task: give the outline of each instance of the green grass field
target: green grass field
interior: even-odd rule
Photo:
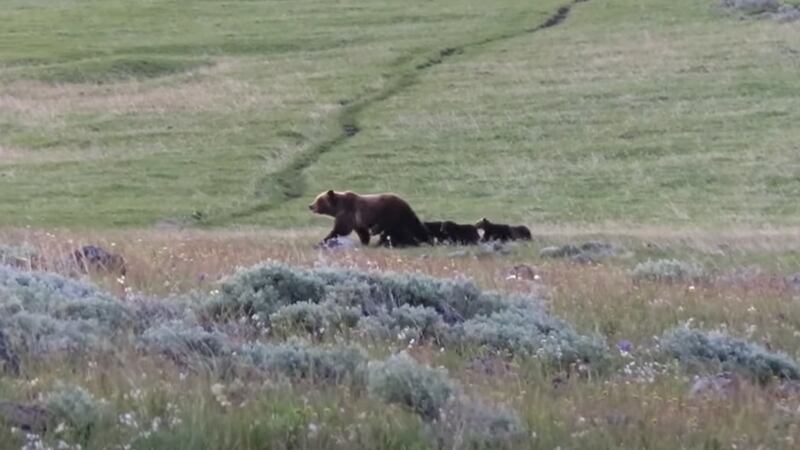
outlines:
[[[194,212],[213,227],[243,223],[272,228],[320,224],[303,206],[319,192],[329,188],[367,192],[393,191],[406,196],[423,215],[469,220],[484,216],[534,223],[676,224],[696,226],[793,224],[799,214],[800,168],[796,162],[800,87],[797,25],[763,20],[740,20],[709,1],[593,1],[578,3],[560,26],[530,32],[556,11],[559,1],[485,3],[471,0],[423,1],[398,4],[366,0],[355,3],[122,1],[7,2],[0,13],[0,132],[0,224],[101,228],[150,226],[161,220],[189,220]],[[342,125],[358,126],[359,134],[343,138]]]
[[[65,449],[320,449],[796,449],[800,438],[800,217],[800,21],[786,22],[720,7],[720,0],[411,0],[397,3],[384,0],[3,0],[0,11],[0,450]],[[530,225],[535,239],[501,246],[426,246],[404,250],[356,247],[348,251],[314,249],[332,221],[309,213],[306,204],[327,189],[399,193],[425,218],[472,222],[481,217]],[[411,394],[392,397],[372,388],[381,363],[404,350],[420,365],[445,369],[458,394],[427,398],[425,367],[393,387]],[[681,327],[747,340],[740,344],[682,342],[679,351],[700,348],[695,361],[665,351],[663,335]],[[324,380],[347,363],[342,357],[308,364],[303,355],[348,345],[363,349],[364,373],[342,382]],[[127,272],[79,271],[71,252],[90,243],[124,256]],[[541,255],[543,248],[590,241],[613,250],[590,261]],[[290,275],[255,275],[224,285],[234,272],[266,261],[288,263]],[[320,288],[302,268],[363,270]],[[589,357],[573,360],[559,353],[580,340],[575,335],[597,340]],[[267,357],[290,338],[301,338],[305,349]],[[246,305],[229,317],[209,312],[222,301]],[[34,420],[24,407],[44,412],[45,429],[26,430]],[[363,282],[389,273],[404,274],[381,282],[387,293]],[[271,348],[261,362],[245,358],[250,347]],[[724,383],[694,393],[697,379]],[[441,407],[422,414],[414,407],[436,400]],[[729,3],[772,4],[775,0],[724,0]],[[370,326],[385,326],[389,334],[369,335]],[[280,325],[296,307],[295,326]]]

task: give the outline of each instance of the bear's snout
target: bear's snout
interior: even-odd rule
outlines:
[[[313,211],[314,209],[314,205],[312,204],[308,206],[309,210]]]

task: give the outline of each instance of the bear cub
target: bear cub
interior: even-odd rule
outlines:
[[[487,218],[483,218],[475,224],[476,227],[483,230],[483,236],[481,240],[484,242],[494,240],[503,241],[503,242],[511,240],[531,240],[532,236],[530,230],[525,225],[516,226],[512,226],[505,224],[497,224],[490,222]]]
[[[452,221],[443,221],[441,227],[441,232],[445,237],[445,241],[456,244],[467,245],[474,245],[478,244],[480,237],[477,226],[469,224],[458,224]]]
[[[423,222],[423,223],[427,229],[430,236],[433,240],[434,238],[437,243],[442,243],[447,241],[447,237],[442,231],[442,221],[430,221],[428,222]]]

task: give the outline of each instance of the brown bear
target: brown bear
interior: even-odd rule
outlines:
[[[476,227],[484,231],[483,236],[481,240],[485,242],[493,240],[505,241],[512,240],[531,240],[532,236],[530,231],[525,225],[517,226],[511,226],[504,224],[497,224],[491,223],[487,218],[483,218],[476,223]]]
[[[441,234],[446,236],[445,240],[455,244],[468,245],[476,245],[479,241],[480,237],[476,226],[468,224],[458,224],[452,221],[443,221],[441,227]]]
[[[355,231],[363,245],[368,245],[372,235],[380,235],[380,244],[396,247],[412,246],[431,242],[428,231],[407,202],[398,196],[390,193],[361,195],[350,191],[340,192],[330,190],[320,194],[308,208],[316,214],[327,215],[335,218],[334,226],[330,233],[323,239],[323,243],[338,236],[345,236]]]

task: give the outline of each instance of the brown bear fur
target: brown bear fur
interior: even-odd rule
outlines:
[[[361,195],[350,191],[340,192],[330,190],[320,194],[308,208],[315,213],[335,217],[334,226],[330,233],[323,239],[323,243],[338,236],[345,236],[355,231],[363,245],[368,245],[372,235],[380,235],[380,243],[397,247],[417,245],[431,241],[427,230],[408,203],[396,195],[390,193]]]
[[[452,243],[464,245],[474,245],[478,243],[480,238],[477,227],[469,224],[460,224],[450,221],[443,221],[441,227],[441,233],[447,237],[444,239]]]

